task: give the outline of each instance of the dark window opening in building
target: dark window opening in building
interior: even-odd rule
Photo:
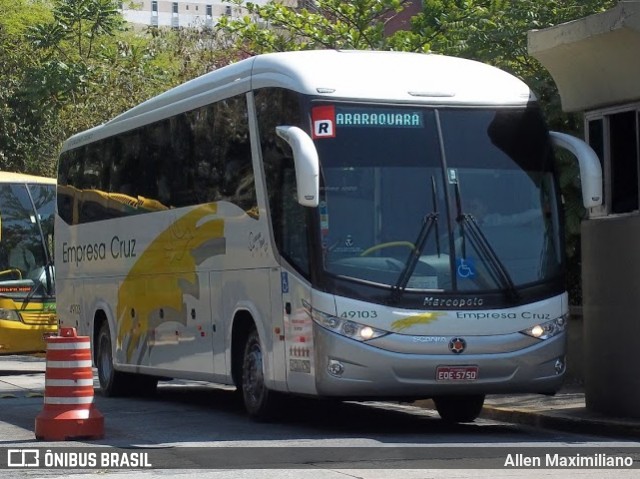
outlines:
[[[172,12],[175,14],[179,13],[178,12],[178,4],[177,2],[173,2],[172,8]]]
[[[624,213],[633,211],[638,209],[638,155],[637,132],[637,114],[634,110],[610,115],[609,120],[611,180],[611,213]]]

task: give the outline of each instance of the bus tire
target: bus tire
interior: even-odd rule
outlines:
[[[241,388],[244,405],[247,412],[252,419],[259,421],[267,421],[273,419],[276,414],[277,393],[268,389],[265,383],[264,375],[263,358],[262,348],[260,342],[259,336],[256,330],[252,329],[248,335],[245,345],[242,366],[242,371]]]
[[[101,392],[104,396],[113,397],[125,395],[129,392],[128,376],[124,373],[115,370],[113,362],[112,344],[111,340],[110,331],[108,323],[104,321],[100,328],[97,340],[96,363]]]
[[[437,410],[442,420],[452,423],[473,422],[481,413],[486,395],[480,394],[478,395],[442,396],[432,398]]]

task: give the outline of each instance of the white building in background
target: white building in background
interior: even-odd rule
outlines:
[[[220,0],[178,0],[174,1],[166,0],[134,0],[121,2],[121,10],[125,19],[129,22],[142,25],[171,27],[175,28],[182,27],[213,26],[221,16],[240,17],[243,13],[240,8],[228,2]],[[269,0],[252,0],[252,3],[265,4]]]

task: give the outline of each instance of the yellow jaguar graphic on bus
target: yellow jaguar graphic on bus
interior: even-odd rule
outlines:
[[[224,222],[220,219],[215,219],[217,204],[209,204],[194,210],[179,219],[157,237],[140,256],[119,288],[117,307],[118,329],[117,336],[118,344],[125,344],[126,360],[136,364],[140,363],[139,355],[149,347],[153,347],[153,340],[148,336],[162,323],[169,321],[186,323],[187,319],[183,295],[188,293],[197,297],[201,288],[196,274],[197,250],[204,251],[207,257],[225,253]],[[149,279],[149,273],[162,270],[164,274],[154,275]]]

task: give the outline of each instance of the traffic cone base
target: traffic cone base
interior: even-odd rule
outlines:
[[[72,439],[100,439],[104,437],[104,418],[94,405],[93,374],[91,367],[91,355],[89,337],[77,337],[75,328],[60,328],[60,335],[47,338],[47,363],[45,375],[45,394],[43,411],[35,418],[35,437],[40,440],[60,441]]]
[[[43,411],[36,419],[35,434],[37,440],[61,441],[75,439],[102,439],[104,436],[104,417],[96,408],[85,410],[66,411],[56,415],[53,411]]]

